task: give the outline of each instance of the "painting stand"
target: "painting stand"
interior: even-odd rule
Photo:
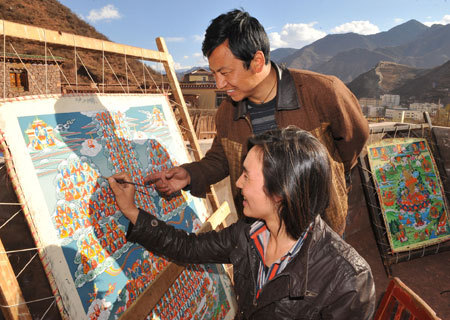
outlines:
[[[372,173],[370,169],[367,152],[363,151],[359,157],[358,161],[362,184],[377,244],[387,275],[391,276],[392,272],[391,265],[432,254],[436,254],[440,252],[450,250],[450,241],[442,242],[417,249],[393,253],[391,249],[384,220],[382,214],[380,203]],[[449,203],[450,197],[450,181],[444,168],[444,159],[441,155],[442,153],[437,144],[434,132],[430,122],[427,124],[393,124],[374,126],[370,127],[370,134],[368,144],[390,138],[425,138],[430,148],[432,153],[441,179],[447,203]]]
[[[202,155],[193,126],[188,113],[187,109],[173,66],[173,61],[171,56],[168,52],[163,38],[156,38],[157,47],[159,51],[155,51],[123,45],[101,40],[84,37],[7,21],[0,19],[0,33],[4,38],[5,36],[25,39],[45,43],[105,52],[120,54],[133,58],[162,63],[164,66],[174,99],[174,106],[178,111],[181,118],[181,125],[187,130],[186,135],[193,150],[194,160],[200,160]],[[157,289],[161,292],[158,299],[154,294],[155,300],[153,307],[159,299],[171,285],[184,268],[179,266],[173,266],[170,262],[166,271],[161,272],[158,278],[160,282],[153,283],[145,290],[151,293]],[[224,220],[230,211],[222,207],[219,211],[218,199],[212,187],[208,197],[212,209],[218,213],[212,217],[216,223],[210,223],[215,226],[220,224],[224,225]],[[148,302],[141,299],[135,303],[127,314],[131,314],[131,310],[136,310],[132,317],[136,320],[137,310],[146,310],[139,313],[145,318],[144,314],[148,310],[149,306],[145,306]],[[64,311],[59,298],[56,298],[57,304],[63,318],[66,319],[67,315]],[[50,275],[50,284],[56,297],[58,289]],[[10,163],[8,168],[12,174],[9,175],[13,181],[16,180],[14,173],[14,168]],[[45,253],[39,250],[41,260],[44,264],[46,260]],[[21,202],[23,203],[25,216],[27,216],[27,205],[25,201]],[[21,196],[20,185],[17,185],[18,189],[17,191],[19,200]],[[39,246],[39,239],[35,239],[38,248]],[[5,292],[5,288],[3,285],[0,289]],[[29,221],[30,228],[32,228],[33,223]],[[9,146],[3,145],[5,151]],[[13,285],[14,290],[19,288]],[[123,315],[124,319],[129,316]],[[34,235],[36,233],[31,230]]]

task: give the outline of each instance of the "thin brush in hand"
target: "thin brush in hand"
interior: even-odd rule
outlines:
[[[141,187],[149,188],[152,186],[150,185],[146,185],[132,182],[126,181],[122,179],[115,179],[117,183],[122,184],[130,184]],[[101,177],[103,178],[107,180],[107,177]]]

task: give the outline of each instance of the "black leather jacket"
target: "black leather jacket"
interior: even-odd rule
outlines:
[[[353,319],[357,320],[372,319],[375,303],[375,289],[370,267],[366,262],[351,246],[346,243],[318,216],[299,253],[280,274],[266,284],[256,300],[256,284],[259,262],[256,249],[249,236],[250,224],[240,221],[218,232],[214,231],[198,235],[190,234],[168,225],[145,212],[140,211],[135,227],[131,223],[127,235],[127,240],[139,243],[152,252],[183,263],[232,263],[234,272],[234,287],[239,309],[236,319]]]

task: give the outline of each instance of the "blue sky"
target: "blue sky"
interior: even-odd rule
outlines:
[[[201,53],[201,44],[204,32],[211,20],[220,14],[235,8],[243,8],[260,21],[269,35],[272,49],[283,47],[300,48],[329,34],[351,32],[363,34],[371,34],[387,30],[411,19],[415,19],[427,25],[435,23],[446,24],[450,23],[450,0],[301,0],[258,0],[230,0],[224,1],[206,0],[59,0],[62,3],[112,41],[124,44],[156,50],[155,37],[164,37],[169,51],[175,62],[175,69],[188,68],[207,64]]]

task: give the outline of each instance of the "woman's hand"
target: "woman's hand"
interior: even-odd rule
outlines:
[[[116,202],[119,208],[124,215],[129,219],[131,223],[135,224],[139,213],[139,211],[135,204],[134,200],[135,190],[135,186],[131,184],[125,183],[120,183],[117,181],[132,182],[130,175],[126,172],[122,172],[109,177],[108,180],[109,184],[115,196]]]

